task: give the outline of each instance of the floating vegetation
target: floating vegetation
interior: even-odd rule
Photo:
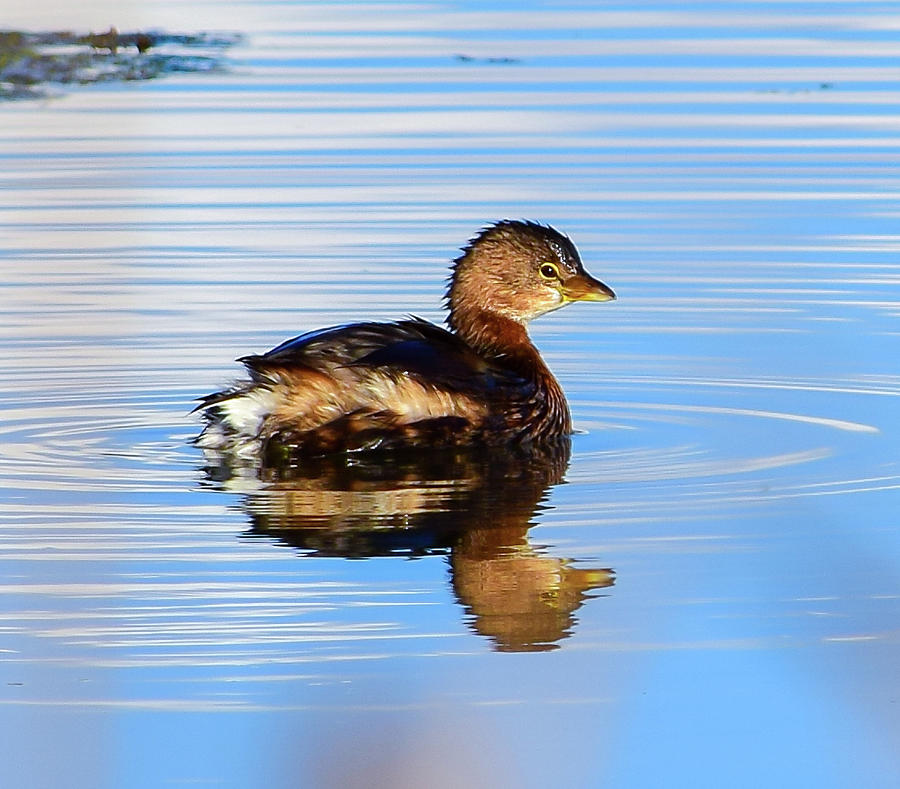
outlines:
[[[240,36],[202,33],[190,35],[168,34],[160,31],[120,33],[113,27],[106,32],[81,35],[70,32],[31,33],[16,31],[0,31],[0,99],[36,98],[48,95],[46,86],[52,84],[90,84],[100,82],[127,81],[152,79],[172,73],[216,71],[222,69],[222,51],[240,41]]]

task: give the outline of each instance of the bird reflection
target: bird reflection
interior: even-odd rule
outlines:
[[[253,469],[257,489],[244,493],[244,506],[251,522],[250,536],[270,536],[309,555],[348,557],[448,555],[454,593],[467,612],[471,628],[490,639],[498,651],[538,651],[552,649],[575,628],[575,612],[594,591],[613,585],[614,575],[611,569],[577,567],[572,560],[552,556],[530,543],[527,534],[550,486],[561,482],[569,461],[570,445],[565,440],[546,449],[480,450],[449,449],[431,452],[393,452],[317,458],[291,469]],[[233,468],[211,465],[206,468],[207,478],[233,490],[239,477]]]

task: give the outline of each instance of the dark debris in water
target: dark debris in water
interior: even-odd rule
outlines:
[[[486,57],[482,58],[458,53],[455,57],[456,61],[463,63],[498,64],[506,65],[515,64],[522,63],[521,59],[509,57]]]
[[[16,31],[0,31],[0,99],[37,98],[48,95],[44,87],[50,84],[89,84],[101,82],[145,80],[179,72],[207,72],[222,69],[222,51],[240,41],[240,36],[204,33],[185,35],[157,31],[120,33],[113,27],[106,32],[81,35],[70,32],[35,33]]]

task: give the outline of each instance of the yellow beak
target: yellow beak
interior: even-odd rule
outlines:
[[[605,284],[585,273],[580,273],[569,278],[561,285],[561,292],[566,301],[582,301],[601,302],[610,301],[616,298],[614,291]]]

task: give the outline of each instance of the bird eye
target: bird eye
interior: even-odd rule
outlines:
[[[557,268],[553,264],[545,263],[540,266],[540,273],[542,277],[548,280],[559,279],[559,273]]]

